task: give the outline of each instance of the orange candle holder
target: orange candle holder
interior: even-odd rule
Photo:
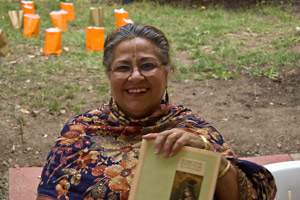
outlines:
[[[61,7],[61,10],[64,10],[68,12],[67,17],[67,21],[73,21],[75,18],[74,10],[74,6],[73,3],[66,3],[62,2],[60,3]]]
[[[127,24],[124,20],[124,19],[129,20],[129,13],[122,8],[118,10],[119,9],[116,9],[114,10],[116,22],[116,27],[119,28]]]
[[[54,27],[57,28],[58,28],[64,31],[67,31],[67,14],[68,12],[64,10],[59,10],[61,11],[52,11],[50,14],[51,20],[53,24]]]
[[[104,47],[104,28],[102,27],[86,27],[86,47],[87,51],[98,51],[102,52]]]
[[[24,36],[29,37],[34,37],[39,35],[39,26],[40,16],[37,14],[24,14],[24,25],[23,23],[24,31]]]
[[[22,11],[23,9],[24,14],[35,14],[34,3],[33,1],[21,1],[22,7]]]
[[[61,53],[62,51],[62,46],[61,42],[62,34],[62,30],[58,28],[48,28],[50,29],[46,29],[45,43],[44,48],[44,55],[50,55],[55,54],[57,55]]]

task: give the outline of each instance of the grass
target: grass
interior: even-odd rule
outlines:
[[[59,1],[35,2],[35,10],[40,16],[40,35],[35,38],[27,38],[23,36],[22,30],[15,30],[10,27],[9,18],[7,12],[11,10],[21,9],[20,2],[13,2],[1,1],[0,14],[0,28],[6,32],[13,53],[1,58],[0,69],[0,102],[6,102],[7,106],[0,106],[1,110],[12,110],[17,104],[35,110],[45,110],[53,112],[70,109],[77,113],[82,111],[85,103],[89,101],[100,102],[106,101],[110,98],[109,89],[109,83],[101,63],[103,53],[87,52],[85,48],[85,27],[89,25],[89,8],[100,6],[104,8],[105,30],[106,35],[115,28],[114,9],[124,7],[130,14],[131,19],[135,22],[150,24],[161,29],[169,39],[172,47],[171,53],[176,69],[173,78],[178,80],[187,79],[202,80],[211,78],[220,79],[230,79],[246,73],[252,76],[263,76],[274,78],[280,76],[280,71],[284,68],[292,68],[300,65],[300,53],[293,50],[295,46],[299,46],[300,36],[295,29],[298,25],[299,20],[293,16],[293,8],[286,6],[259,6],[249,9],[226,10],[220,6],[210,7],[206,9],[196,8],[187,9],[165,5],[155,5],[151,3],[141,2],[128,5],[120,5],[92,4],[85,2],[75,1],[75,20],[68,23],[68,30],[62,34],[62,44],[65,50],[59,55],[42,56],[45,34],[45,29],[52,27],[52,23],[49,14],[52,10],[60,10]]]

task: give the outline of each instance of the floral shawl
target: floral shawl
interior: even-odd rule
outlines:
[[[133,177],[133,173],[138,161],[139,149],[143,135],[153,132],[160,132],[164,130],[175,128],[182,128],[197,135],[204,135],[219,153],[220,151],[236,168],[238,172],[240,192],[241,199],[249,200],[253,200],[257,199],[262,200],[273,199],[276,192],[275,182],[271,174],[263,167],[247,161],[237,159],[235,155],[230,147],[223,138],[221,134],[204,120],[196,116],[188,109],[182,106],[168,105],[161,103],[161,110],[153,114],[149,117],[139,120],[132,119],[126,116],[119,110],[115,104],[111,108],[108,104],[104,104],[97,108],[77,116],[66,124],[48,156],[42,173],[41,180],[38,189],[38,194],[40,198],[45,197],[56,199],[113,200],[119,199],[124,200],[128,198],[129,192]]]

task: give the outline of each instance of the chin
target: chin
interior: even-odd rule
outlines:
[[[120,109],[127,115],[132,118],[138,119],[147,117],[149,116],[158,109],[160,108],[160,106],[154,107],[153,105],[149,105],[141,104],[141,102],[137,103],[135,102],[130,102],[133,104],[127,104],[126,108],[124,105],[124,109]],[[122,106],[120,107],[122,108]]]
[[[146,117],[152,114],[150,113],[152,112],[146,111],[148,110],[144,108],[142,109],[138,109],[136,107],[127,109],[130,111],[126,113],[128,114],[128,115],[133,118],[137,119]]]
[[[143,118],[148,116],[150,115],[144,112],[132,111],[129,113],[128,114],[131,118],[138,119]]]

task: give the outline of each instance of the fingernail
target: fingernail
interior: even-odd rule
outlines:
[[[164,153],[164,157],[167,158],[168,156],[168,154],[166,153]]]
[[[157,148],[156,147],[154,151],[157,155],[159,153],[159,149]]]

